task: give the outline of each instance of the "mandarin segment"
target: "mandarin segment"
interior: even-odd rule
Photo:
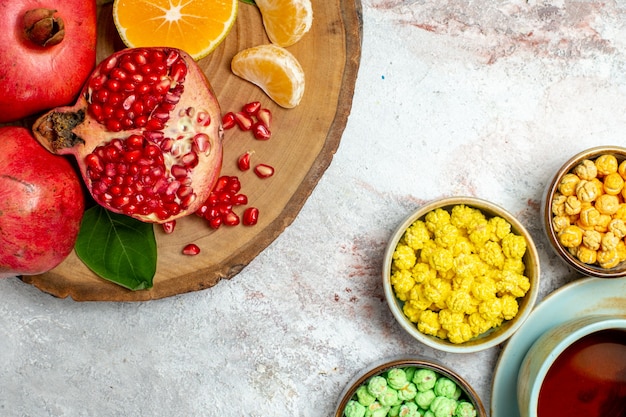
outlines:
[[[198,60],[208,55],[225,39],[235,22],[238,10],[238,0],[115,0],[113,6],[113,18],[116,27],[124,44],[129,47],[143,47],[162,46],[173,47],[184,50],[192,56],[194,60]]]
[[[267,34],[271,42],[277,45],[285,47],[292,45],[299,41],[311,28],[313,20],[313,14],[312,5],[310,0],[256,0],[256,3],[261,13],[264,26]]]
[[[231,62],[231,69],[234,74],[258,86],[275,102],[283,108],[293,108],[299,104],[303,96],[305,88],[305,77],[303,69],[297,59],[285,48],[271,44],[267,45],[261,45],[242,50],[234,56]]]

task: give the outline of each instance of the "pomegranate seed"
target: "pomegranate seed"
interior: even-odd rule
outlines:
[[[242,110],[249,115],[254,116],[255,116],[261,107],[261,103],[257,101],[256,101],[245,104],[242,109]]]
[[[131,61],[130,59],[124,59],[122,63],[121,62],[120,67],[128,73],[133,74],[137,71],[137,64]],[[123,57],[128,58],[128,56]]]
[[[109,75],[112,79],[119,81],[123,81],[127,79],[128,78],[128,74],[122,68],[118,67],[112,69]]]
[[[230,226],[235,226],[239,224],[240,220],[239,216],[235,213],[231,211],[230,211],[224,215],[224,219],[223,221],[225,225]]]
[[[146,125],[146,129],[148,130],[155,131],[162,130],[165,126],[164,122],[158,119],[154,118],[150,118],[147,123]]]
[[[266,108],[261,108],[257,113],[257,119],[262,123],[270,130],[272,118],[272,114],[270,110]]]
[[[222,125],[225,130],[227,130],[233,128],[236,124],[236,118],[234,113],[232,112],[227,112],[222,118]]]
[[[113,79],[108,79],[105,84],[105,87],[109,89],[110,91],[114,91],[114,92],[118,91],[122,88],[122,84],[117,80]]]
[[[94,74],[90,80],[89,83],[91,89],[94,90],[99,90],[103,86],[107,79],[107,76],[103,74]]]
[[[210,140],[209,136],[203,133],[199,133],[193,137],[193,143],[195,148],[197,152],[201,152],[199,153],[205,152],[209,149],[210,145]]]
[[[183,248],[182,252],[184,255],[193,256],[197,255],[200,253],[200,249],[196,244],[190,243],[192,244],[188,244]]]
[[[173,221],[169,221],[162,224],[163,231],[167,234],[169,234],[173,233],[174,230],[176,225],[176,220],[171,220]]]
[[[239,128],[244,131],[248,131],[251,129],[254,122],[252,118],[246,113],[242,112],[238,112],[234,114],[235,116],[235,121]]]
[[[215,187],[214,185],[213,193],[218,193],[220,192],[227,186],[229,179],[227,176],[221,176],[216,183]]]
[[[249,226],[257,224],[258,221],[259,211],[256,207],[249,207],[244,211],[243,216],[243,224]]]
[[[85,161],[88,167],[92,170],[97,171],[95,172],[100,172],[104,170],[104,167],[99,157],[94,153],[88,155],[85,159]]]
[[[180,59],[178,59],[171,67],[171,78],[176,82],[183,82],[187,74],[187,67],[185,63]]]
[[[238,192],[241,188],[241,184],[237,176],[230,176],[228,179],[228,185],[227,185],[230,192],[234,194],[234,193]]]
[[[245,171],[250,169],[250,164],[251,152],[247,151],[239,157],[237,163],[238,167],[241,171]]]
[[[266,126],[266,125],[260,122],[257,122],[253,124],[252,129],[254,136],[257,140],[266,140],[270,139],[271,135],[271,133],[267,127]]]
[[[264,164],[258,164],[254,169],[255,174],[260,178],[264,179],[265,178],[271,177],[274,173],[275,170],[272,166]]]
[[[111,201],[111,205],[116,208],[122,208],[128,204],[129,204],[130,200],[131,199],[127,196],[117,196],[119,197],[114,197]]]
[[[122,128],[121,124],[118,120],[110,119],[106,121],[106,126],[108,130],[114,132],[118,132],[122,130]]]
[[[199,112],[197,116],[196,120],[199,125],[205,126],[209,126],[211,122],[211,119],[207,112]]]
[[[244,194],[237,194],[233,196],[231,200],[234,205],[244,205],[248,203],[248,199],[246,195]]]
[[[99,121],[104,119],[104,115],[103,109],[101,105],[97,103],[92,103],[89,110],[94,118]]]
[[[104,74],[108,74],[111,70],[117,66],[118,62],[118,60],[116,56],[109,56],[109,57],[105,59],[101,65],[100,71]]]
[[[223,224],[230,226],[235,226],[241,223],[241,219],[233,210],[234,206],[247,204],[248,200],[246,195],[238,193],[241,188],[241,183],[238,177],[234,176],[220,176],[216,185],[210,195],[196,212],[197,215],[207,220],[210,227],[214,229],[218,228]]]
[[[199,161],[198,156],[195,152],[190,152],[182,156],[181,160],[185,166],[189,168],[192,168],[196,167]]]
[[[209,226],[214,229],[218,229],[221,226],[222,222],[222,218],[220,217],[213,217],[209,219]]]

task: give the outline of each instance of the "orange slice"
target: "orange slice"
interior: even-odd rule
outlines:
[[[292,108],[298,105],[303,95],[305,87],[305,81],[304,72],[298,60],[285,48],[272,44],[257,46],[242,50],[234,56],[231,62],[231,68],[234,74],[260,87],[271,99],[283,108]]]
[[[292,45],[301,39],[309,30],[312,24],[313,18],[313,13],[311,0],[256,0],[256,3],[261,13],[264,26],[267,34],[271,42],[277,45],[285,47]]]
[[[112,11],[115,25],[123,41],[128,47],[157,46],[166,46],[178,48],[184,50],[197,60],[209,54],[222,42],[230,31],[236,19],[238,8],[238,0],[115,0]]]

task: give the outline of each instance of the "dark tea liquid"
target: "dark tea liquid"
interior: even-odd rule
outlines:
[[[557,359],[546,375],[540,391],[538,402],[538,417],[626,417],[626,331],[612,330],[602,330],[582,338],[566,349]]]

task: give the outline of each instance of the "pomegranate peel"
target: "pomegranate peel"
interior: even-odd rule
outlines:
[[[221,170],[223,129],[219,104],[206,77],[199,66],[186,52],[173,48],[155,48],[126,49],[115,53],[101,62],[90,76],[75,104],[54,109],[40,117],[33,126],[34,135],[45,148],[56,154],[75,156],[85,183],[95,201],[109,210],[130,216],[145,222],[165,223],[195,212],[210,194]]]

